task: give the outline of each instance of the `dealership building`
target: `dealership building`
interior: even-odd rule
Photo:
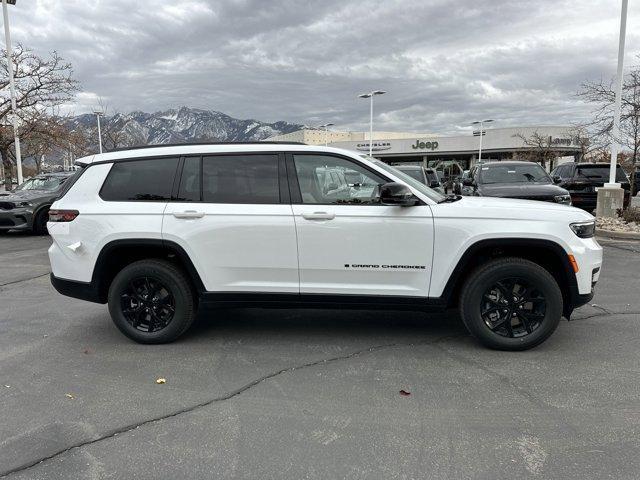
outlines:
[[[444,164],[456,163],[463,169],[469,169],[478,159],[480,140],[480,131],[470,132],[466,135],[444,136],[429,134],[374,132],[372,146],[373,156],[391,164],[422,164],[429,167],[437,167]],[[560,159],[560,163],[569,160],[579,160],[582,154],[585,142],[576,136],[575,130],[568,126],[526,126],[528,127],[485,128],[482,138],[482,161],[496,161],[526,158],[531,153],[541,149],[550,150]],[[369,132],[340,132],[328,131],[326,136],[328,145],[367,154],[369,150]],[[323,145],[325,141],[325,132],[320,130],[302,130],[288,134],[272,137],[267,140],[276,141],[295,141],[315,145]],[[546,165],[548,170],[556,165]]]

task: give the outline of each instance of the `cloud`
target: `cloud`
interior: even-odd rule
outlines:
[[[74,107],[77,111],[91,111],[93,98],[102,97],[113,111],[155,111],[182,105],[219,110],[237,117],[310,123],[333,122],[338,128],[367,129],[368,103],[356,94],[373,89],[385,89],[389,93],[375,99],[376,129],[447,133],[467,129],[470,121],[480,118],[496,118],[496,126],[571,123],[587,118],[590,109],[573,96],[583,81],[611,77],[616,69],[619,4],[608,0],[540,0],[536,2],[501,0],[480,3],[475,0],[321,0],[189,0],[165,2],[154,0],[22,0],[11,8],[12,38],[43,54],[54,49],[72,63],[85,91]],[[640,5],[631,1],[627,41],[627,64],[640,61],[634,57],[640,53]]]

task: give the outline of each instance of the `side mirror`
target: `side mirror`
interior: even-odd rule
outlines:
[[[556,175],[552,177],[553,182],[556,184],[557,184],[561,183],[562,179],[558,176]]]
[[[474,180],[471,178],[465,178],[464,180],[463,178],[462,184],[465,186],[474,186]]]
[[[436,188],[440,187],[440,183],[441,182],[433,180],[435,181],[431,181],[429,186],[432,188]]]
[[[407,185],[395,182],[391,182],[381,185],[379,188],[379,200],[383,205],[404,206],[416,206],[419,202]]]

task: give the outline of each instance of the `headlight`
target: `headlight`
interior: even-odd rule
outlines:
[[[589,221],[585,222],[579,222],[570,224],[570,227],[577,236],[581,238],[590,238],[594,236],[595,232],[595,221]]]
[[[569,195],[556,195],[558,196],[554,196],[554,198],[555,202],[563,204],[571,205],[571,196]]]
[[[31,207],[32,205],[31,203],[27,202],[19,202],[15,204],[17,205],[15,206],[20,207]]]

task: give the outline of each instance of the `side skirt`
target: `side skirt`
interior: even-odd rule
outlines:
[[[330,294],[264,293],[240,292],[206,292],[201,295],[200,304],[205,307],[242,308],[295,308],[342,309],[375,309],[441,312],[446,309],[446,302],[440,298],[368,295]]]

